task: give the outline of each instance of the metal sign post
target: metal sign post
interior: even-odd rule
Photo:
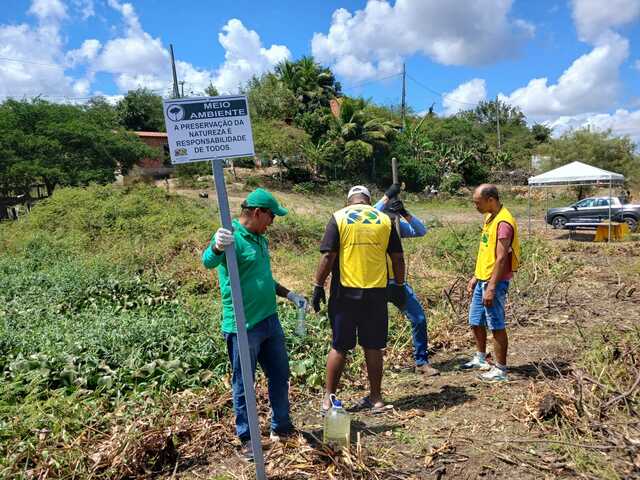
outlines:
[[[172,164],[180,164],[211,160],[222,226],[228,230],[232,230],[231,218],[224,176],[223,162],[225,158],[253,156],[254,151],[251,127],[246,96],[235,96],[231,97],[210,97],[164,100],[164,113]],[[246,324],[236,252],[233,244],[225,249],[226,262],[230,280],[234,312],[236,321],[238,345],[247,412],[257,480],[267,480],[262,449]]]
[[[229,273],[237,331],[237,337],[240,356],[241,370],[244,387],[245,399],[256,471],[256,476],[258,480],[266,479],[265,468],[258,420],[251,361],[249,353],[249,349],[241,287],[237,261],[234,245],[232,244],[225,249],[226,261]],[[228,230],[232,230],[231,218],[224,176],[223,159],[212,159],[212,167],[222,226]]]
[[[399,183],[398,170],[397,164],[397,160],[394,156],[392,159],[392,181],[394,184]],[[395,216],[395,227],[399,236],[400,236],[400,220],[399,216]]]

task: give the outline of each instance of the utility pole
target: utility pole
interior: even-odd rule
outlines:
[[[181,87],[181,98],[184,98],[184,85],[185,81],[180,81],[179,83]]]
[[[401,108],[401,112],[402,130],[406,129],[405,128],[405,123],[406,101],[406,65],[407,64],[403,63],[402,80],[402,87]]]
[[[173,46],[174,45],[170,44],[170,57],[172,70],[173,80],[173,98],[180,98],[180,94],[178,88],[178,83],[176,70],[175,63]]]
[[[497,132],[497,143],[498,153],[501,149],[501,140],[500,125],[499,114],[500,116],[499,104],[499,100],[497,94],[496,97],[496,112]]]

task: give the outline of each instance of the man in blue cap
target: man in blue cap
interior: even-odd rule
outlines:
[[[276,440],[289,435],[295,431],[290,418],[288,391],[289,385],[289,366],[283,331],[277,315],[276,295],[287,298],[299,308],[306,308],[307,302],[303,296],[290,291],[273,279],[267,240],[264,235],[276,216],[284,216],[289,212],[282,207],[271,193],[259,187],[249,194],[243,203],[240,218],[233,220],[233,232],[223,228],[217,230],[210,244],[203,253],[202,260],[206,269],[217,268],[222,300],[222,331],[226,339],[227,349],[233,372],[232,381],[233,401],[236,418],[236,431],[242,445],[241,455],[250,461],[253,457],[238,347],[235,317],[233,307],[229,274],[226,261],[225,248],[235,243],[245,314],[253,377],[255,376],[256,364],[260,364],[267,378],[270,404],[272,409],[271,430],[271,439]]]

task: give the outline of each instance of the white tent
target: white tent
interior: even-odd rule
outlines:
[[[624,183],[624,176],[620,174],[601,169],[578,161],[573,162],[528,179],[528,184],[533,187],[555,186],[568,185],[595,185],[599,184],[605,186],[611,184],[616,185]]]
[[[531,188],[538,188],[560,186],[600,186],[609,188],[609,241],[611,236],[611,205],[612,189],[613,185],[622,185],[624,182],[624,176],[620,174],[595,167],[578,161],[575,161],[565,165],[533,177],[528,178],[529,191],[528,200],[528,224],[529,235],[531,231]]]

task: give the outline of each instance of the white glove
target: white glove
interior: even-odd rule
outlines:
[[[226,229],[221,227],[216,232],[214,236],[214,245],[215,249],[222,252],[225,248],[234,243],[234,237],[232,232]]]
[[[287,299],[291,301],[297,308],[304,309],[306,310],[308,303],[307,299],[304,297],[294,292],[290,291],[287,295]]]

